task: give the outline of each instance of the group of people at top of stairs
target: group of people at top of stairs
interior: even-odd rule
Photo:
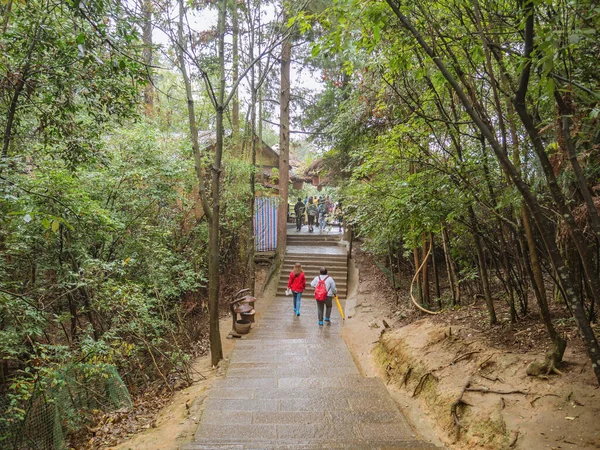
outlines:
[[[319,226],[319,233],[323,233],[328,223],[337,223],[341,232],[342,228],[343,216],[341,202],[331,203],[329,197],[325,198],[321,197],[308,197],[303,201],[300,197],[294,206],[294,210],[296,221],[296,231],[300,232],[305,218],[308,226],[308,232],[313,232],[315,226]]]
[[[318,323],[321,327],[325,322],[330,324],[330,320],[333,296],[337,294],[337,289],[334,279],[328,275],[328,270],[324,267],[320,267],[320,274],[312,280],[311,286],[315,288],[315,298],[317,303],[318,317]],[[296,263],[290,274],[288,282],[288,291],[292,292],[294,312],[296,316],[300,316],[301,296],[306,287],[306,279],[300,263]]]

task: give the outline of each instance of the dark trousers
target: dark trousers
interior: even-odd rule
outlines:
[[[309,231],[312,231],[313,229],[314,224],[315,216],[308,215],[308,225]]]
[[[297,231],[300,231],[302,226],[302,219],[303,219],[302,215],[298,215],[297,217],[296,215],[296,227]]]
[[[332,296],[327,296],[325,301],[317,301],[318,313],[318,319],[321,323],[323,320],[323,316],[324,310],[325,308],[325,318],[329,320],[332,308]]]

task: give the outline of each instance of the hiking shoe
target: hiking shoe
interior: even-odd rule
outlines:
[[[323,319],[326,320],[324,321],[330,323],[330,319],[328,318]]]
[[[323,321],[319,321],[318,323],[321,327],[323,325]]]
[[[300,316],[300,312],[298,311],[296,311],[296,316]]]

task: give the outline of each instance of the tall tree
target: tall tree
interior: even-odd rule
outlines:
[[[143,36],[144,46],[142,56],[148,72],[148,79],[149,81],[144,90],[144,102],[147,115],[151,115],[153,111],[154,97],[153,99],[154,89],[151,69],[153,60],[153,43],[152,36],[153,28],[152,24],[153,4],[152,0],[142,0],[142,4],[141,6],[143,17]]]
[[[279,151],[279,203],[277,229],[277,245],[278,257],[281,261],[285,252],[287,231],[288,203],[289,165],[290,131],[290,111],[291,85],[290,81],[291,51],[292,45],[291,36],[288,35],[283,41],[281,46],[280,67],[281,72],[280,95],[280,128]],[[287,16],[284,5],[284,23]]]
[[[225,133],[224,122],[225,113],[235,97],[242,81],[251,71],[255,64],[273,51],[280,43],[283,38],[277,35],[273,36],[259,54],[249,61],[240,75],[226,93],[227,78],[225,45],[226,35],[227,0],[221,0],[217,3],[218,9],[217,42],[217,88],[215,92],[210,73],[204,67],[205,61],[196,53],[192,43],[187,41],[186,36],[191,34],[192,30],[183,31],[187,9],[183,0],[179,0],[179,19],[177,32],[170,34],[172,41],[176,47],[179,61],[179,68],[184,78],[186,87],[190,132],[196,165],[196,173],[204,212],[209,223],[209,297],[211,360],[214,366],[223,358],[222,347],[219,329],[219,305],[221,265],[220,260],[220,236],[219,231],[221,216],[221,183]],[[187,72],[188,60],[199,73],[204,85],[215,115],[215,143],[211,161],[209,167],[205,162],[208,158],[199,151],[198,132],[195,122],[194,101],[190,78]],[[210,190],[206,187],[210,178]],[[289,33],[284,28],[284,37]]]

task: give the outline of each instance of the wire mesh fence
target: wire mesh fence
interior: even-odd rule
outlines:
[[[9,450],[65,450],[65,437],[68,432],[80,429],[91,415],[99,411],[109,411],[132,406],[131,396],[114,366],[106,365],[76,364],[51,373],[37,380],[31,396],[27,401],[4,396],[0,397],[0,448]]]

